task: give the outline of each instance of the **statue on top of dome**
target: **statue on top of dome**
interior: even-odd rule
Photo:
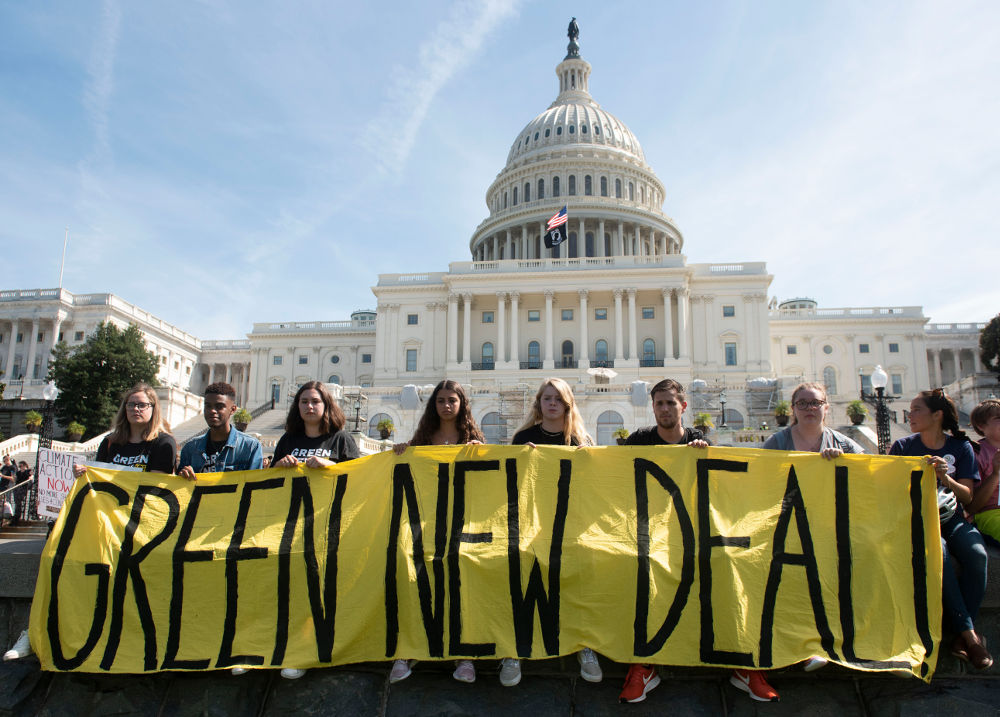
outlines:
[[[579,58],[579,43],[577,42],[580,33],[578,24],[575,17],[572,17],[568,27],[567,34],[570,40],[567,48],[568,52],[566,59],[573,58]]]

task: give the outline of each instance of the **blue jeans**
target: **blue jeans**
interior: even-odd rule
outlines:
[[[986,590],[987,574],[987,554],[983,538],[977,529],[966,521],[959,510],[949,521],[941,525],[943,557],[943,606],[945,616],[955,633],[974,629],[974,622]],[[961,576],[956,574],[956,567],[961,567]]]

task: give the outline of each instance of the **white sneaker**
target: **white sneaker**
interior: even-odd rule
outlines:
[[[398,659],[394,661],[389,677],[390,684],[396,683],[406,679],[412,674],[412,665],[416,663],[416,660]]]
[[[8,661],[22,658],[29,655],[33,654],[27,631],[22,631],[18,639],[12,647],[3,656],[3,661]]]
[[[577,655],[580,666],[580,673],[582,678],[588,682],[597,683],[602,681],[603,675],[597,656],[590,648],[583,648]]]
[[[289,668],[283,668],[280,673],[282,677],[286,679],[293,680],[301,678],[307,671],[303,669]]]
[[[231,674],[234,676],[239,676],[245,674],[249,671],[249,668],[240,666],[236,666],[231,668]]]
[[[508,687],[516,686],[521,680],[521,668],[519,659],[511,658],[503,658],[499,675],[500,682],[503,686]]]
[[[458,681],[469,683],[475,682],[476,676],[475,666],[471,660],[461,660],[457,662],[455,671],[453,673],[453,678]]]
[[[804,662],[803,669],[806,672],[811,672],[819,669],[828,664],[828,660],[825,658],[817,656],[813,656]],[[909,674],[909,670],[907,670],[907,674]]]

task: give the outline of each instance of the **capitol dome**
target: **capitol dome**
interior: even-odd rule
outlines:
[[[662,209],[666,188],[647,164],[640,142],[628,127],[614,115],[602,108],[589,94],[590,65],[579,56],[579,46],[572,37],[567,56],[556,68],[560,91],[551,105],[527,124],[513,141],[505,165],[485,194],[489,216],[479,225],[469,243],[474,261],[598,258],[603,257],[654,257],[681,253],[683,236]],[[564,206],[568,209],[567,241],[551,250],[543,245],[546,221]]]

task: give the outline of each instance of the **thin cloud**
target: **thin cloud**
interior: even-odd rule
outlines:
[[[396,66],[380,113],[366,127],[362,136],[362,145],[374,155],[377,168],[384,173],[395,174],[403,168],[410,154],[418,132],[436,95],[455,73],[469,62],[495,27],[517,12],[521,0],[490,0],[481,3],[466,1],[456,4],[449,15],[420,47],[414,69]]]
[[[109,159],[110,147],[108,115],[110,100],[114,87],[114,69],[120,29],[121,11],[115,0],[104,0],[100,28],[88,66],[89,82],[84,91],[84,102],[95,136],[95,159]]]

